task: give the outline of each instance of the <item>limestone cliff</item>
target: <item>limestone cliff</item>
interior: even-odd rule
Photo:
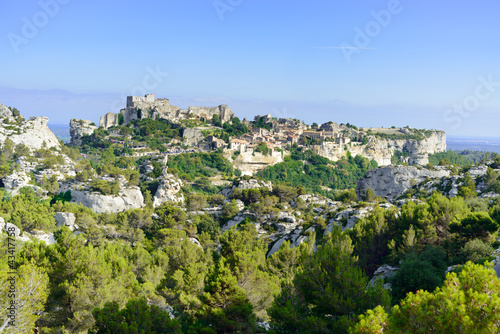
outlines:
[[[182,135],[184,142],[185,145],[192,146],[198,146],[200,142],[204,141],[206,139],[205,138],[200,129],[194,128],[185,128],[183,131]]]
[[[3,144],[8,137],[15,145],[22,144],[33,150],[37,150],[41,148],[45,145],[48,148],[60,148],[60,142],[48,127],[47,124],[49,120],[47,117],[32,117],[28,120],[25,120],[23,116],[20,115],[15,117],[10,109],[1,104],[0,105],[0,143]]]
[[[401,195],[415,185],[428,179],[439,179],[450,176],[450,171],[445,168],[437,167],[430,169],[412,166],[384,166],[368,171],[365,177],[358,181],[358,185],[356,190],[359,197],[362,198],[365,196],[367,189],[371,189],[378,195],[389,200],[392,200]]]
[[[260,152],[253,152],[253,150],[246,151],[241,153],[232,160],[232,155],[234,154],[234,150],[229,150],[225,149],[224,152],[224,156],[228,159],[232,161],[235,169],[240,169],[243,175],[252,175],[258,171],[264,169],[265,167],[273,165],[284,161],[282,152],[277,151],[271,151],[270,155],[265,155]]]
[[[415,164],[424,165],[428,163],[428,155],[436,153],[446,151],[446,134],[442,131],[432,130],[424,139],[382,139],[370,135],[368,141],[365,145],[360,142],[353,142],[346,144],[340,144],[333,142],[325,141],[320,145],[316,145],[312,148],[316,153],[333,161],[336,161],[345,156],[348,150],[354,156],[359,155],[376,161],[381,166],[390,165],[392,157],[396,151],[406,152],[409,154],[408,161],[409,164]]]
[[[70,122],[70,128],[71,144],[77,146],[82,144],[81,138],[85,135],[89,135],[93,134],[94,130],[98,127],[89,120],[71,119]]]
[[[107,113],[100,118],[100,127],[102,127],[106,129],[112,126],[119,125],[118,114],[119,113]]]

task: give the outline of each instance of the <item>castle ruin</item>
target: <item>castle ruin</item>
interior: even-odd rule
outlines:
[[[131,96],[127,96],[126,107],[120,110],[120,113],[110,113],[102,116],[100,120],[100,126],[106,129],[113,126],[121,125],[125,125],[134,120],[147,118],[158,119],[165,119],[173,122],[177,122],[184,119],[194,119],[211,120],[216,114],[223,123],[230,121],[235,115],[227,105],[220,105],[216,107],[195,107],[191,106],[186,109],[171,105],[169,99],[163,98],[155,98],[155,94],[148,94],[143,97]],[[119,117],[120,114],[124,117]]]

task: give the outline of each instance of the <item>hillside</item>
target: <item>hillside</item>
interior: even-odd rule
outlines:
[[[417,308],[412,292],[423,289],[437,294],[462,273],[480,275],[494,286],[500,286],[493,270],[500,245],[497,240],[500,221],[500,156],[480,153],[462,155],[447,151],[444,131],[403,128],[360,129],[353,125],[328,122],[319,126],[307,125],[299,120],[257,116],[253,121],[241,120],[226,106],[173,108],[168,99],[130,97],[125,108],[118,114],[102,116],[100,127],[87,120],[73,119],[70,123],[71,143],[60,143],[41,117],[26,121],[18,111],[1,105],[0,154],[2,254],[8,254],[14,242],[13,258],[1,257],[1,278],[5,284],[10,269],[18,271],[17,319],[30,329],[35,327],[46,333],[102,333],[110,328],[119,333],[136,323],[172,333],[303,333],[307,332],[344,333],[366,325],[358,316],[381,314],[391,321],[400,313],[392,306]],[[500,296],[479,291],[493,305]],[[0,299],[4,309],[11,302],[5,292]]]

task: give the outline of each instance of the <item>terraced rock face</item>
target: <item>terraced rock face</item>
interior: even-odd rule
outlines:
[[[396,151],[409,152],[408,163],[415,164],[424,165],[428,163],[428,155],[446,151],[446,135],[444,131],[432,131],[429,136],[422,140],[412,139],[383,139],[372,137],[366,145],[362,145],[361,143],[353,142],[348,145],[338,144],[331,142],[324,142],[320,145],[315,146],[313,149],[316,153],[333,161],[336,161],[347,155],[346,154],[348,150],[352,156],[360,155],[369,159],[375,160],[379,166],[391,165],[391,159]]]

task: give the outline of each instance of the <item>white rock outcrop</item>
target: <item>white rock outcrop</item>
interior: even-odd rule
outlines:
[[[348,145],[325,141],[320,145],[313,146],[313,149],[316,153],[333,161],[336,161],[346,156],[348,150],[352,156],[359,155],[376,161],[379,166],[391,165],[391,159],[396,151],[406,152],[410,155],[408,161],[409,164],[415,164],[424,165],[428,163],[428,158],[429,154],[446,151],[446,136],[445,132],[436,130],[429,130],[428,136],[423,139],[383,139],[370,136],[369,142],[365,145],[355,142],[349,143]]]
[[[138,186],[125,186],[122,182],[121,184],[118,196],[108,195],[104,195],[98,192],[94,192],[86,189],[79,183],[73,183],[71,184],[62,184],[60,192],[64,193],[68,190],[70,190],[72,198],[72,202],[78,203],[86,207],[90,208],[97,213],[106,213],[104,212],[114,213],[121,212],[130,209],[138,209],[144,207],[144,198]]]
[[[194,146],[198,146],[201,141],[205,140],[205,138],[200,129],[194,128],[185,128],[182,135],[184,142],[185,145]]]
[[[70,119],[70,132],[71,140],[70,144],[73,145],[78,146],[82,144],[81,138],[86,135],[92,135],[97,128],[97,126],[92,122],[88,120],[74,119]]]
[[[439,168],[430,170],[425,168],[418,168],[414,166],[384,166],[368,171],[365,177],[358,181],[358,185],[356,190],[359,197],[362,198],[365,196],[367,189],[371,189],[378,195],[391,201],[415,185],[429,178],[432,179],[446,177],[450,176],[450,171],[444,168]]]
[[[48,245],[52,245],[56,243],[56,241],[54,237],[54,234],[52,233],[41,231],[30,231],[30,234],[34,237],[44,242]]]
[[[57,212],[54,216],[54,218],[56,222],[57,227],[59,227],[68,226],[71,231],[72,229],[72,231],[76,228],[75,223],[76,218],[74,214],[70,212]]]
[[[157,190],[153,198],[153,203],[154,207],[159,207],[162,203],[170,201],[173,202],[184,202],[184,197],[181,191],[181,187],[184,185],[180,179],[175,178],[175,176],[167,173],[162,176],[159,183]]]
[[[24,187],[29,186],[30,178],[25,172],[26,171],[20,170],[22,171],[15,171],[10,175],[8,175],[2,179],[3,182],[5,190],[13,196],[19,194],[19,190]]]
[[[390,266],[386,264],[384,264],[375,271],[374,274],[373,278],[370,280],[369,284],[370,286],[374,286],[374,285],[377,281],[391,277],[399,270],[399,268]],[[390,284],[386,284],[383,286],[389,289],[391,288]]]
[[[60,143],[58,139],[48,127],[47,124],[49,120],[48,117],[32,117],[28,120],[24,120],[24,117],[20,116],[16,119],[8,108],[0,104],[0,143],[3,144],[7,138],[11,139],[15,145],[23,144],[33,150],[37,150],[43,147],[50,148],[54,147],[60,149]]]
[[[226,187],[225,189],[221,190],[220,194],[225,195],[223,196],[229,197],[235,189],[243,189],[241,190],[250,189],[258,189],[262,187],[268,188],[271,192],[273,189],[272,184],[270,181],[266,181],[254,179],[241,179],[231,186]]]
[[[271,150],[270,154],[265,155],[260,152],[253,152],[253,150],[247,150],[249,151],[242,152],[234,159],[233,164],[235,168],[241,170],[242,175],[246,175],[250,176],[263,169],[267,167],[284,161],[282,152]],[[231,159],[235,151],[224,149],[224,155],[227,159]]]

